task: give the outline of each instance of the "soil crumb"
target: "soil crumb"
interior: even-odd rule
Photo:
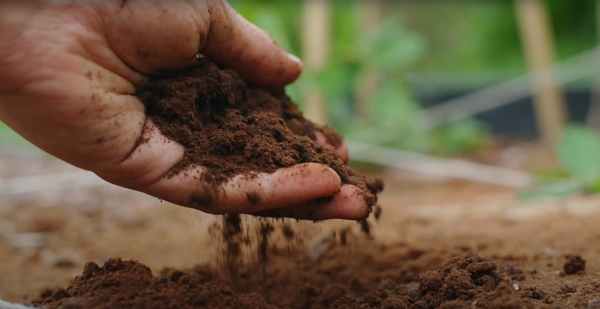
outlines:
[[[322,309],[373,308],[549,308],[548,304],[542,302],[540,293],[522,293],[515,290],[507,277],[503,277],[495,264],[473,254],[460,254],[456,251],[426,251],[402,245],[388,246],[371,244],[367,250],[356,247],[356,251],[349,253],[346,247],[339,246],[330,251],[320,262],[314,262],[300,254],[276,256],[265,272],[257,272],[254,267],[240,268],[238,285],[235,289],[228,287],[222,275],[209,266],[200,266],[187,270],[164,269],[158,276],[154,276],[149,268],[138,262],[111,259],[101,267],[93,263],[87,264],[82,275],[78,276],[69,287],[46,293],[35,305],[53,308],[262,308]]]
[[[344,143],[341,136],[329,128],[316,125],[305,119],[297,107],[283,91],[268,91],[264,89],[249,87],[234,71],[220,68],[206,59],[200,59],[197,65],[175,77],[157,79],[146,89],[139,94],[146,107],[147,115],[165,136],[185,146],[184,159],[172,169],[171,176],[195,165],[207,168],[198,178],[206,186],[218,185],[237,175],[252,177],[261,172],[271,173],[279,169],[303,163],[315,162],[329,166],[340,176],[342,183],[355,185],[362,190],[367,205],[371,208],[377,201],[376,194],[382,190],[384,184],[379,180],[363,177],[345,165],[335,150]],[[189,202],[193,206],[206,207],[215,202],[212,196],[190,196]],[[252,205],[259,203],[263,198],[256,192],[247,192],[247,201]],[[327,145],[319,145],[317,136],[327,141]],[[271,212],[269,216],[278,217],[277,212]]]
[[[578,255],[567,255],[566,257],[567,261],[565,263],[563,267],[565,274],[570,275],[576,274],[585,270],[586,261],[580,256]]]

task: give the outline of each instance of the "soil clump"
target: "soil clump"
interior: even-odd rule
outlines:
[[[194,67],[173,77],[157,79],[146,89],[138,94],[146,106],[147,115],[165,136],[185,146],[184,159],[172,169],[171,175],[187,170],[190,166],[200,166],[207,169],[198,178],[207,186],[220,184],[237,175],[252,177],[261,172],[272,173],[278,169],[311,162],[324,164],[332,168],[340,177],[343,184],[351,184],[361,189],[369,209],[377,203],[377,194],[383,189],[383,183],[379,180],[363,177],[345,165],[335,150],[343,144],[341,136],[327,127],[319,126],[305,119],[297,107],[283,91],[268,91],[264,89],[249,87],[234,71],[220,68],[206,59],[201,59]],[[190,204],[201,207],[210,205],[211,196],[195,196],[190,198]],[[250,191],[247,195],[250,203],[259,203],[262,197]],[[276,213],[269,214],[276,217]]]
[[[586,262],[581,256],[577,255],[570,255],[566,256],[567,261],[564,263],[563,269],[566,275],[571,275],[579,273],[584,271],[585,269]]]

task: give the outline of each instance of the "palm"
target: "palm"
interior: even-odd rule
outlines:
[[[0,118],[33,143],[53,155],[77,166],[94,172],[108,181],[182,205],[193,206],[193,197],[207,190],[194,179],[181,175],[169,178],[162,177],[183,157],[183,146],[164,138],[145,117],[143,104],[133,95],[138,87],[146,83],[148,74],[186,67],[193,62],[198,51],[215,61],[238,71],[248,82],[267,87],[280,87],[296,79],[301,70],[300,64],[291,59],[262,32],[239,17],[226,4],[215,1],[168,2],[139,0],[126,2],[111,1],[42,8],[35,4],[16,5],[0,11],[10,12],[10,16],[1,16],[8,26],[0,27],[0,37],[10,37],[0,49]],[[249,182],[236,178],[224,184],[210,211],[214,213],[247,213],[249,208],[245,192],[238,187],[262,193],[261,204],[252,206],[253,212],[283,207],[283,215],[304,218],[308,212],[315,215],[310,219],[363,217],[366,208],[355,187],[346,186],[329,205],[314,206],[310,201],[319,197],[330,195],[340,190],[340,179],[331,169],[315,164],[305,164],[263,175]],[[149,138],[148,142],[137,145],[140,138]],[[14,36],[15,31],[24,34],[18,37]],[[317,213],[306,208],[318,208]]]

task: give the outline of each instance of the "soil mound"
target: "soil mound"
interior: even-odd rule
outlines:
[[[101,267],[93,263],[87,264],[82,275],[77,277],[68,288],[49,293],[37,304],[55,308],[280,308],[304,309],[381,308],[541,308],[548,306],[525,293],[517,293],[500,274],[496,265],[475,255],[440,251],[426,251],[398,245],[391,247],[373,245],[367,249],[357,249],[349,255],[347,247],[338,247],[327,254],[317,263],[299,255],[276,258],[263,272],[252,266],[239,270],[237,287],[233,289],[224,284],[224,278],[210,267],[204,266],[185,271],[169,269],[163,270],[159,276],[153,276],[149,268],[137,262],[111,259]]]
[[[271,92],[263,89],[249,87],[233,70],[222,70],[206,59],[202,59],[194,67],[173,77],[154,80],[152,84],[138,95],[146,105],[147,114],[165,136],[183,145],[186,149],[184,159],[172,170],[171,175],[192,166],[202,166],[208,169],[199,177],[207,184],[219,184],[236,175],[251,177],[259,172],[271,173],[278,169],[309,162],[321,163],[329,166],[339,174],[343,184],[352,184],[361,189],[369,206],[376,205],[376,194],[382,190],[382,181],[364,178],[346,166],[335,151],[343,142],[341,137],[331,129],[316,125],[305,119],[296,106],[283,91]],[[317,143],[317,134],[327,141],[328,146],[322,146]],[[259,200],[260,196],[248,196],[249,200]]]
[[[226,286],[214,286],[203,284],[207,280],[201,276],[191,276],[181,273],[166,277],[154,277],[150,269],[141,263],[116,259],[110,259],[101,267],[92,262],[85,265],[83,274],[75,278],[71,286],[65,290],[61,289],[54,292],[45,302],[49,308],[212,308],[216,309],[225,308],[276,308],[267,304],[263,297],[257,294],[236,295]]]

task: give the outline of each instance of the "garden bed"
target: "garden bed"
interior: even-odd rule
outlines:
[[[358,308],[380,308],[403,308],[401,304],[418,307],[424,298],[458,307],[470,306],[486,308],[498,303],[500,308],[533,307],[585,308],[600,298],[597,281],[600,250],[592,244],[599,238],[600,200],[595,197],[573,197],[562,200],[525,204],[515,201],[513,190],[464,182],[399,177],[396,172],[378,173],[387,182],[389,192],[381,195],[383,212],[380,220],[373,223],[371,236],[365,235],[356,223],[331,221],[319,223],[284,221],[294,232],[293,241],[288,240],[279,227],[272,235],[265,260],[247,253],[243,263],[235,263],[237,276],[231,278],[231,269],[224,268],[223,245],[209,231],[218,219],[192,210],[161,203],[149,208],[137,194],[100,189],[96,191],[71,192],[53,204],[42,206],[41,200],[48,200],[47,194],[14,205],[2,213],[3,223],[12,222],[20,233],[44,233],[47,241],[37,247],[17,248],[1,237],[0,290],[2,300],[27,304],[47,301],[58,307],[126,307],[134,303],[119,303],[120,297],[136,295],[138,307],[172,306],[182,308],[187,300],[190,307],[225,308],[228,302],[234,308],[263,308],[267,306],[299,308],[334,308],[356,303]],[[568,275],[564,265],[577,254],[586,261],[584,270]],[[315,248],[315,241],[330,240],[318,260],[312,260],[306,248]],[[487,286],[477,279],[484,277],[493,279],[496,284]],[[446,288],[431,288],[432,282],[444,282]],[[98,202],[102,196],[118,196],[118,199]],[[448,288],[457,289],[455,296],[447,296]],[[63,260],[48,259],[50,252]],[[342,234],[345,230],[346,244],[342,245]],[[80,194],[84,199],[68,200]],[[127,205],[128,212],[123,212],[123,205]]]

